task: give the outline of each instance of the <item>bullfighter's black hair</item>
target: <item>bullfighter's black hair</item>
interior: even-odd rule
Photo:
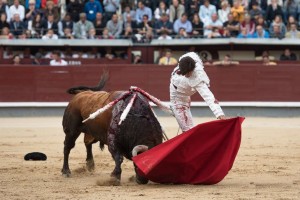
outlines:
[[[195,62],[191,57],[187,56],[185,58],[184,56],[181,60],[180,58],[179,64],[179,68],[180,70],[179,74],[184,75],[194,70],[196,62],[195,64]]]

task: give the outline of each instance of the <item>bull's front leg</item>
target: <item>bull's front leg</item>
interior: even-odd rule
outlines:
[[[111,177],[115,179],[116,179],[116,184],[118,185],[120,184],[122,169],[121,170],[121,165],[123,161],[123,157],[122,155],[117,149],[115,145],[115,134],[113,130],[111,129],[108,134],[108,148],[115,162],[115,167],[112,173],[111,172]]]

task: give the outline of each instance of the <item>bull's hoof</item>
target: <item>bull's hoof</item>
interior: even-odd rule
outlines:
[[[111,178],[110,176],[109,184],[113,186],[120,186],[121,184],[121,183],[120,179],[117,178],[112,176]]]
[[[146,184],[150,181],[149,180],[143,177],[136,176],[136,182],[139,184]]]
[[[68,169],[62,169],[62,175],[66,178],[70,177],[71,175],[71,171]]]
[[[94,171],[95,167],[94,160],[88,160],[86,163],[87,170],[90,171],[88,172]]]

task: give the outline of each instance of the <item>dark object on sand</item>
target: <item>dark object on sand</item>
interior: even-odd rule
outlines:
[[[43,153],[37,152],[31,152],[33,153],[29,153],[24,156],[24,160],[30,160],[37,161],[41,160],[43,161],[47,160],[47,156]]]

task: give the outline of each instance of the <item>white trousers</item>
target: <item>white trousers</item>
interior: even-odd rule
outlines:
[[[194,124],[193,125],[193,120],[190,108],[190,106],[182,105],[178,105],[175,104],[171,105],[171,108],[180,127],[183,132],[187,131],[192,128],[193,128]]]

